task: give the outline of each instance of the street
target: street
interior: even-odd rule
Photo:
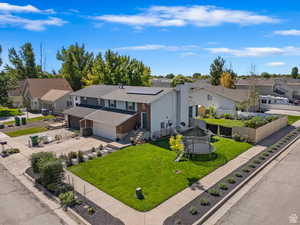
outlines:
[[[296,224],[300,224],[300,206],[299,202],[300,196],[300,177],[299,173],[300,169],[300,139],[296,143],[291,146],[291,152],[273,168],[247,193],[219,220],[218,225],[275,225]]]
[[[31,193],[13,176],[0,164],[0,225],[62,225],[64,224],[49,208],[39,201],[37,200],[35,196]]]

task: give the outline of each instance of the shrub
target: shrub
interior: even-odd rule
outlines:
[[[206,199],[200,199],[200,203],[202,206],[206,206],[210,205],[210,202]]]
[[[226,113],[222,115],[223,118],[228,119],[232,119],[233,117],[231,114],[227,113]]]
[[[62,164],[60,160],[55,159],[55,160],[48,161],[42,162],[44,163],[40,165],[40,180],[43,186],[47,187],[47,185],[52,184],[61,184],[63,179],[64,172]]]
[[[242,171],[246,173],[249,173],[251,171],[247,168],[243,168]]]
[[[251,164],[247,167],[252,168],[256,168],[256,165],[252,164]]]
[[[174,222],[174,225],[182,225],[183,224],[181,220],[180,219],[176,219]]]
[[[22,112],[18,109],[2,108],[0,108],[0,117],[4,117],[17,116],[22,115]]]
[[[96,152],[96,148],[94,146],[91,150],[91,152]]]
[[[105,147],[101,144],[100,146],[99,144],[99,150],[103,150],[104,148]]]
[[[273,150],[269,150],[266,152],[273,153]]]
[[[49,152],[42,152],[38,153],[34,153],[32,154],[30,159],[31,163],[31,167],[32,167],[34,173],[39,173],[40,171],[39,163],[41,160],[46,161],[52,160],[56,158],[55,157],[53,153]]]
[[[222,183],[220,185],[219,183],[219,188],[222,190],[228,190],[228,188],[226,184]]]
[[[262,162],[258,160],[254,160],[253,163],[258,164],[260,164]]]
[[[77,153],[75,152],[70,152],[68,153],[68,157],[71,161],[71,159],[76,159],[77,157]]]
[[[190,214],[195,215],[198,213],[197,209],[193,206],[192,205],[189,209]]]
[[[267,157],[271,154],[265,152],[266,153],[261,154],[266,157]]]
[[[76,203],[75,197],[73,192],[71,191],[67,192],[66,192],[59,195],[59,198],[62,206],[67,207],[69,207],[75,205]]]
[[[232,184],[236,183],[235,179],[232,177],[231,177],[227,179],[227,182],[231,184]]]
[[[88,213],[89,215],[93,215],[95,213],[95,209],[93,207],[89,207],[88,209]]]
[[[268,123],[268,121],[262,117],[258,116],[254,117],[251,119],[247,121],[245,121],[245,125],[246,127],[255,128],[255,129],[260,127]]]
[[[235,134],[231,137],[236,141],[241,141],[241,136],[239,134]]]
[[[99,151],[97,151],[97,156],[100,157],[102,156],[102,153]]]
[[[240,178],[244,176],[240,173],[235,173],[235,176]]]
[[[266,158],[264,156],[260,156],[259,159],[261,160],[265,160]]]
[[[10,148],[12,149],[8,149],[8,153],[11,154],[15,154],[20,152],[20,150],[16,148]]]
[[[84,159],[82,151],[78,151],[77,156],[79,162],[84,162]]]
[[[215,196],[220,196],[220,192],[216,189],[209,189],[208,192],[210,195]]]

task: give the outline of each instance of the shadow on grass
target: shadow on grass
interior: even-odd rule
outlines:
[[[196,190],[205,190],[204,186],[199,182],[199,178],[193,177],[189,178],[187,178],[188,184],[188,186],[191,188],[189,189]]]

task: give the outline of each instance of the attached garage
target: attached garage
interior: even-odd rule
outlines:
[[[93,127],[93,133],[94,135],[110,139],[115,140],[117,138],[116,131],[116,127],[101,123],[97,122],[94,122]]]

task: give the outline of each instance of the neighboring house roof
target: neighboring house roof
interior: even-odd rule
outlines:
[[[106,124],[112,126],[117,126],[123,123],[135,115],[129,114],[121,113],[103,110],[97,110],[93,112],[85,117],[85,119],[92,120],[92,121],[101,123]]]
[[[163,96],[175,90],[172,88],[145,87],[129,86],[124,86],[123,88],[119,88],[101,97],[104,99],[111,100],[125,101],[141,103],[151,103],[159,99]]]
[[[31,97],[40,98],[43,96],[52,89],[63,90],[72,91],[72,89],[67,80],[63,78],[50,78],[40,79],[37,78],[33,79],[27,79],[25,85],[29,86],[28,87],[29,92],[31,96]]]
[[[75,116],[76,117],[83,118],[92,113],[96,111],[97,109],[88,108],[86,107],[81,107],[78,106],[71,108],[64,111],[63,113],[67,115]]]
[[[71,95],[76,96],[88,97],[95,98],[100,98],[104,95],[113,91],[119,88],[117,85],[91,85],[93,86],[89,86],[77,91],[72,93]]]
[[[17,81],[15,87],[11,89],[8,90],[8,96],[12,97],[13,96],[22,96],[23,87],[24,87],[25,80],[19,80],[21,81]]]
[[[241,102],[245,101],[249,99],[249,92],[248,90],[238,89],[234,89],[226,88],[220,85],[218,86],[214,86],[206,83],[202,83],[202,85],[199,85],[193,88],[197,89],[195,90],[200,89],[200,90],[202,89],[207,91],[211,93],[212,94],[216,94],[226,98],[234,101],[235,102]]]
[[[249,78],[247,79],[237,79],[235,83],[236,86],[246,86],[250,85],[263,86],[273,86],[275,83],[275,79],[273,78]]]
[[[46,93],[46,94],[41,97],[41,100],[45,101],[54,102],[59,99],[63,97],[72,91],[67,90],[63,90],[51,89],[51,90]]]
[[[161,97],[166,94],[174,90],[173,88],[144,87],[138,86],[123,86],[121,87],[117,85],[93,85],[72,93],[71,96],[78,96],[96,98],[100,98],[110,100],[128,101],[132,102],[145,103],[149,103],[153,102]],[[135,93],[129,93],[133,91]]]

